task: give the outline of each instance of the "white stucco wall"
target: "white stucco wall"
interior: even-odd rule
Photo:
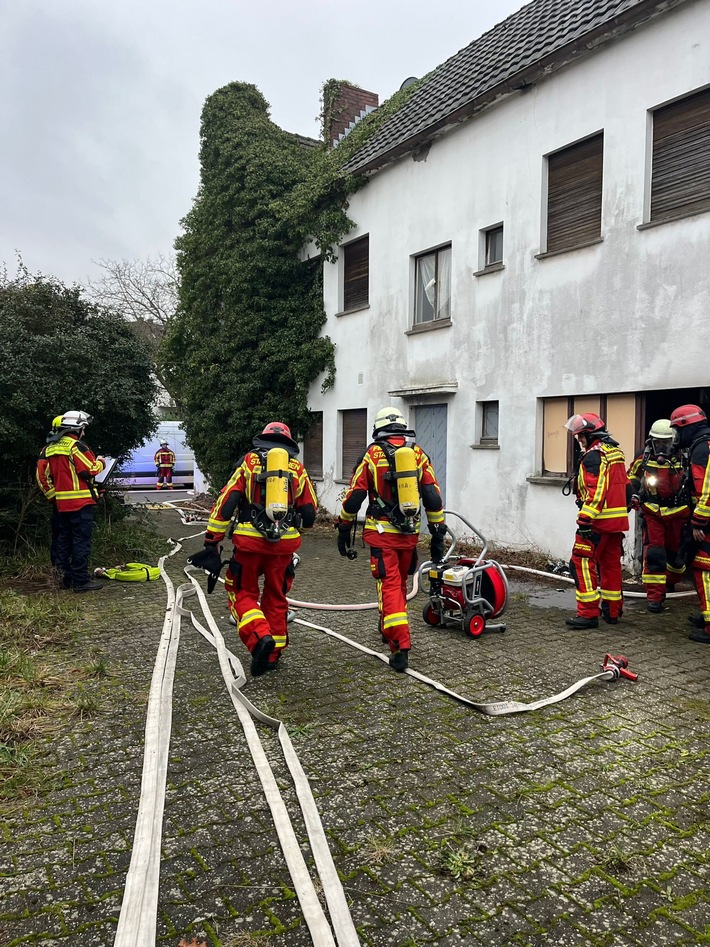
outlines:
[[[324,412],[324,482],[318,486],[321,503],[336,512],[339,474],[338,410],[367,407],[369,423],[379,406],[393,402],[406,410],[421,403],[448,403],[448,506],[463,511],[492,541],[509,546],[536,546],[556,556],[567,556],[575,513],[571,499],[562,497],[559,486],[531,484],[525,478],[540,473],[540,398],[710,385],[710,266],[710,212],[638,231],[647,216],[651,109],[710,83],[710,2],[683,7],[497,105],[433,143],[424,161],[406,158],[377,174],[352,199],[349,212],[356,225],[347,240],[370,234],[370,306],[340,317],[342,261],[325,267],[324,300],[328,321],[324,330],[336,343],[337,380],[334,389],[322,396],[319,383],[311,389],[310,407]],[[543,226],[544,155],[604,130],[602,244],[538,260]],[[413,314],[412,255],[449,242],[452,246],[452,326],[407,336]],[[472,450],[476,402],[500,401],[499,450]],[[504,270],[479,277],[479,230],[504,221]],[[387,391],[456,381],[456,394],[395,399]]]

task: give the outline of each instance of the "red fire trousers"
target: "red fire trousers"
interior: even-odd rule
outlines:
[[[662,602],[667,591],[672,591],[674,586],[682,577],[685,571],[685,565],[676,565],[676,556],[680,545],[682,529],[688,518],[689,512],[675,516],[661,516],[657,512],[643,508],[643,537],[644,557],[642,577],[648,601]]]
[[[622,609],[622,572],[621,563],[623,532],[611,532],[609,533],[594,533],[594,541],[586,540],[576,535],[570,563],[570,571],[575,583],[577,607],[577,616],[585,618],[598,618],[600,614],[600,598],[605,613],[612,618],[619,617]]]
[[[230,611],[236,621],[240,638],[251,654],[260,638],[271,635],[276,646],[270,657],[270,663],[275,663],[288,644],[287,619],[288,608],[287,597],[292,585],[295,573],[292,552],[251,551],[235,548],[233,557],[229,564],[224,582]],[[264,577],[263,590],[260,595],[259,578]]]
[[[380,616],[380,626],[382,634],[387,640],[391,652],[412,648],[407,613],[407,577],[415,573],[417,566],[417,535],[395,536],[391,534],[380,534],[373,530],[366,529],[363,534],[365,542],[370,546],[370,562],[372,574],[376,581],[377,597]]]

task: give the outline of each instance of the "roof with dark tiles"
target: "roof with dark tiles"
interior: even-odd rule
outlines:
[[[360,173],[377,170],[401,156],[419,148],[432,138],[464,120],[502,96],[515,92],[626,31],[689,0],[534,0],[461,50],[433,71],[402,106],[345,165],[345,171]]]

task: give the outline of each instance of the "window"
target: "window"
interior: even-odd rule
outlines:
[[[629,465],[636,452],[638,439],[637,431],[638,399],[636,393],[624,393],[550,398],[542,401],[543,418],[542,473],[548,476],[568,477],[573,472],[575,442],[564,427],[565,421],[574,414],[593,412],[605,420],[608,429],[619,443]]]
[[[481,402],[481,428],[480,445],[498,445],[499,401],[488,402]]]
[[[503,224],[484,231],[485,244],[484,255],[484,268],[502,263],[503,257]]]
[[[341,415],[342,446],[341,451],[341,479],[349,480],[353,471],[367,447],[368,443],[367,430],[367,409],[342,410]]]
[[[369,305],[369,235],[343,246],[343,272],[344,276],[343,293],[343,310],[345,311]]]
[[[710,88],[653,111],[653,132],[650,221],[693,214],[710,208]]]
[[[451,256],[451,245],[415,258],[415,302],[414,325],[421,325],[440,320],[450,320]]]
[[[311,425],[304,439],[303,446],[303,462],[306,469],[311,478],[323,478],[323,412],[311,412]]]
[[[602,172],[603,158],[603,135],[601,133],[548,156],[547,235],[546,253],[574,248],[601,239]]]

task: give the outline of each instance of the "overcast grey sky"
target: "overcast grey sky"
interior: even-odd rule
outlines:
[[[255,83],[270,104],[272,121],[287,130],[318,138],[319,89],[328,78],[346,79],[387,99],[408,76],[420,77],[520,7],[524,0],[360,0],[350,3],[315,0],[0,0],[0,258],[14,275],[16,249],[29,269],[82,283],[97,272],[91,260],[141,258],[169,251],[197,189],[199,118],[206,96],[231,80]]]

